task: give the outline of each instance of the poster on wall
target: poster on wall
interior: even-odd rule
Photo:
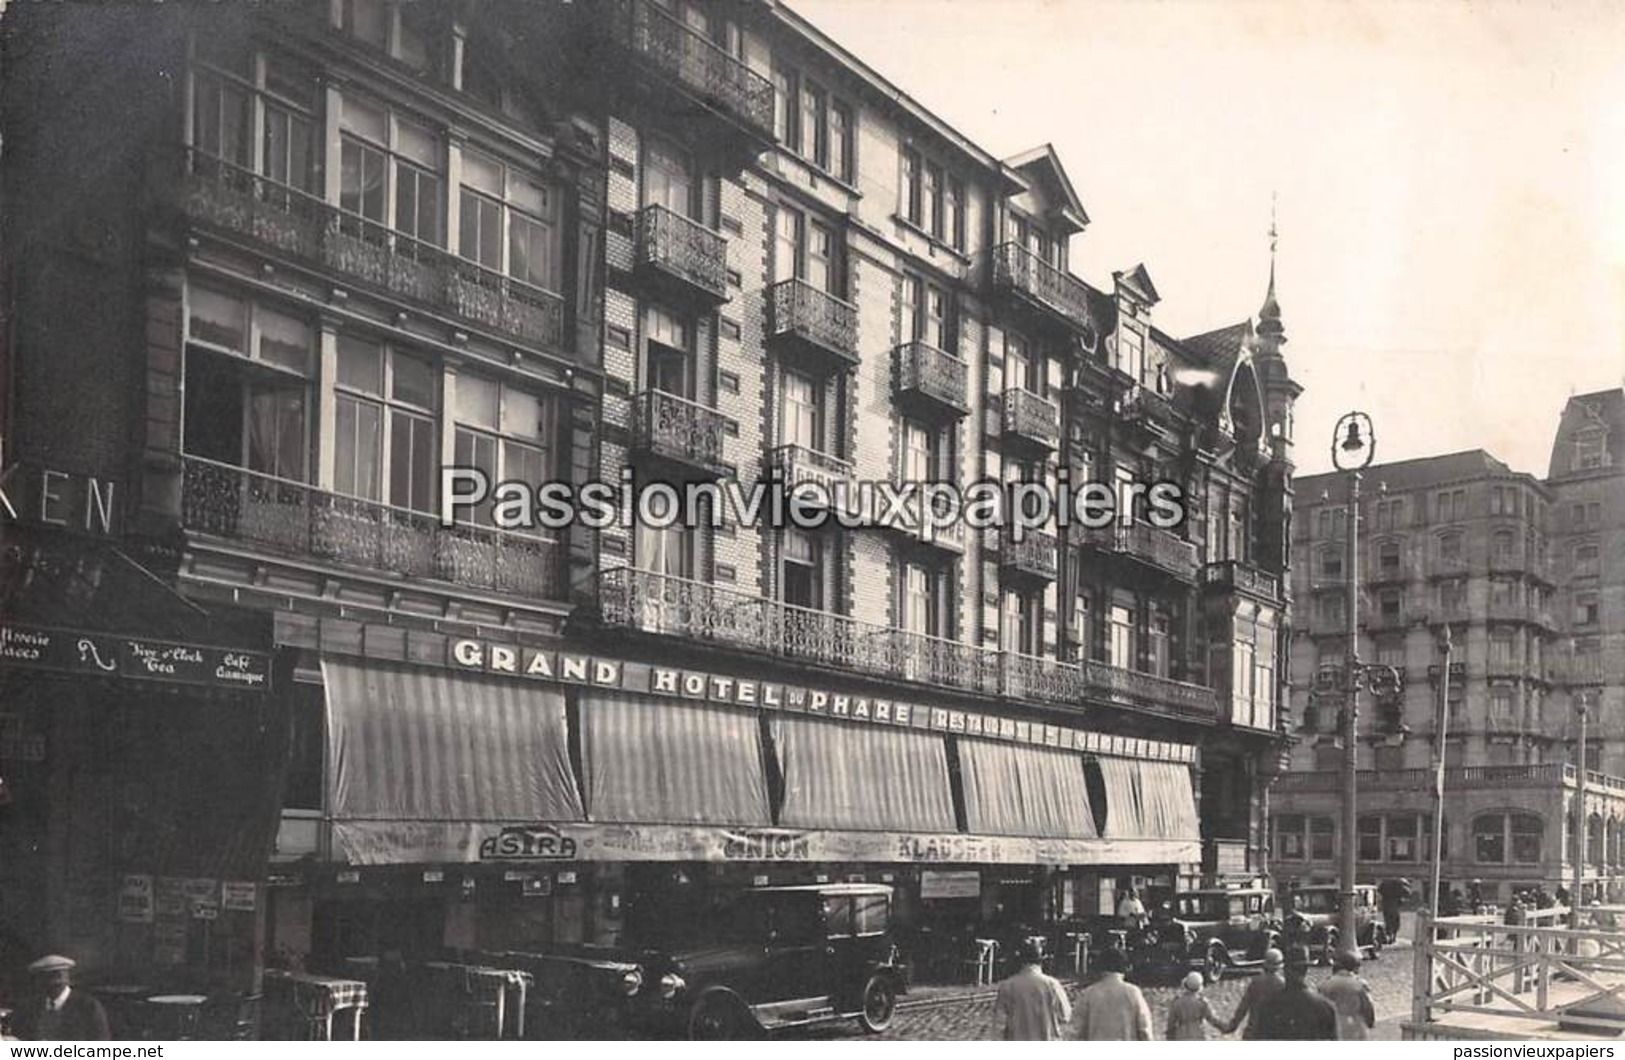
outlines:
[[[184,880],[182,886],[187,911],[194,919],[213,919],[218,915],[221,899],[221,887],[218,880],[210,878],[194,878]]]
[[[187,916],[188,908],[182,880],[174,877],[158,877],[155,882],[155,911],[157,916],[173,918]]]
[[[223,907],[227,910],[253,912],[256,907],[256,884],[252,882],[234,881],[227,881],[222,884]]]
[[[136,923],[152,923],[154,919],[154,878],[150,875],[137,875],[125,875],[122,879],[118,897],[118,919],[125,922]]]
[[[976,898],[981,894],[981,875],[978,870],[956,871],[923,870],[921,874],[921,884],[920,895],[922,899]]]

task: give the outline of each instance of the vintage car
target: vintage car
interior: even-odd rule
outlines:
[[[1337,885],[1326,884],[1297,887],[1292,893],[1292,910],[1301,920],[1288,914],[1289,943],[1307,946],[1321,963],[1330,964],[1336,953],[1344,947],[1340,934],[1340,914],[1342,895]],[[1377,888],[1371,885],[1356,885],[1355,918],[1359,949],[1376,960],[1389,940],[1384,927]]]
[[[1256,886],[1235,889],[1217,888],[1181,892],[1159,904],[1151,917],[1149,954],[1160,968],[1200,970],[1208,983],[1217,982],[1228,970],[1261,966],[1266,951],[1279,943],[1281,924],[1277,917],[1273,891]]]
[[[747,889],[711,913],[700,917],[665,917],[665,923],[618,948],[584,947],[545,954],[504,954],[501,963],[534,972],[542,1005],[554,1009],[553,1034],[574,1037],[573,1030],[613,1024],[653,1035],[679,1034],[696,1039],[746,1039],[766,1030],[853,1018],[870,1034],[885,1030],[892,1020],[897,996],[906,990],[905,976],[890,931],[892,888],[873,884],[828,884]]]

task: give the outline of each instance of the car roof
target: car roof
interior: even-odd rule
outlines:
[[[881,884],[853,883],[832,883],[823,884],[787,885],[751,888],[750,891],[756,893],[815,893],[838,896],[843,895],[868,895],[883,894],[889,896],[894,892],[892,886]]]
[[[1222,896],[1272,893],[1268,888],[1258,887],[1239,887],[1237,888],[1202,888],[1178,893],[1174,897],[1180,897],[1193,895],[1210,896]]]
[[[1328,891],[1341,893],[1341,885],[1331,884],[1314,884],[1297,887],[1296,892],[1311,891]],[[1363,884],[1358,884],[1353,888],[1357,891],[1368,890],[1376,890],[1375,885]]]

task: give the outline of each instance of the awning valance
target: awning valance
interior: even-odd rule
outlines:
[[[1103,757],[1098,760],[1106,794],[1104,837],[1134,839],[1198,840],[1199,828],[1189,767],[1180,764]]]
[[[967,827],[973,834],[1062,838],[1095,838],[1096,831],[1087,792],[1082,757],[1074,752],[965,738],[959,742]]]
[[[580,712],[583,768],[589,818],[596,822],[771,826],[758,713],[752,710],[707,704],[675,703],[614,694],[583,695]]]
[[[324,658],[329,761],[329,809],[336,848],[350,861],[371,864],[461,860],[458,852],[476,847],[487,825],[582,821],[585,817],[569,757],[564,696],[540,686],[373,662]]]
[[[783,825],[798,828],[953,832],[956,827],[949,779],[945,738],[940,734],[845,723],[812,717],[785,716],[774,719],[773,734],[784,778]]]

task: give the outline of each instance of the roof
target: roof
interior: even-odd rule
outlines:
[[[1089,222],[1089,218],[1052,145],[1046,143],[1006,159],[1004,164],[1014,170],[1024,173],[1034,171],[1041,176],[1047,175],[1047,182],[1063,202],[1062,216],[1071,221],[1080,232]]]
[[[1210,366],[1222,366],[1233,362],[1245,347],[1251,333],[1251,325],[1248,320],[1237,324],[1183,339],[1180,345],[1196,359]]]
[[[1406,492],[1451,483],[1491,477],[1515,476],[1539,484],[1532,476],[1517,472],[1482,448],[1465,451],[1373,465],[1361,473],[1368,490],[1382,484],[1391,492]],[[1315,503],[1321,490],[1329,493],[1333,502],[1340,502],[1347,494],[1347,479],[1344,472],[1334,471],[1296,478],[1295,493],[1307,503]]]
[[[1615,388],[1570,397],[1563,410],[1554,440],[1548,468],[1548,478],[1555,479],[1616,473],[1625,468],[1625,389]],[[1578,469],[1573,466],[1575,436],[1589,428],[1601,428],[1605,433],[1605,444],[1610,460],[1606,469]]]
[[[1112,273],[1114,279],[1137,294],[1149,304],[1154,304],[1161,300],[1144,263],[1134,265],[1130,270]]]

